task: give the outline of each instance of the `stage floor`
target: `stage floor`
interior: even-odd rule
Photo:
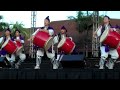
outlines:
[[[109,69],[101,70],[93,68],[89,69],[77,69],[79,68],[75,69],[77,68],[65,69],[54,70],[52,69],[40,69],[38,70],[26,68],[27,69],[0,69],[0,79],[120,79],[120,69],[108,70]]]
[[[98,64],[98,60],[94,59],[89,60],[89,61],[87,60],[86,64],[84,67],[81,61],[77,62],[77,60],[75,63],[71,62],[65,63],[65,62],[62,64],[63,68],[57,69],[58,70],[54,70],[52,69],[52,65],[50,61],[51,60],[43,59],[41,65],[41,69],[37,70],[34,69],[35,64],[35,60],[33,59],[34,60],[30,59],[26,59],[24,63],[23,62],[20,69],[17,69],[1,68],[0,69],[0,79],[33,79],[31,80],[38,79],[120,79],[120,63],[116,64],[115,65],[115,69],[111,70],[108,70],[107,68],[103,70],[99,70],[98,67],[96,67],[94,66]],[[71,68],[69,67],[75,66],[77,65],[81,67],[79,68]],[[66,66],[67,66],[68,64],[69,68],[64,68]]]

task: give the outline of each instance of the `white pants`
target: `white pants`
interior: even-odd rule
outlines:
[[[57,57],[56,61],[57,59],[57,61],[61,61],[64,55],[62,54],[58,54]]]
[[[18,56],[19,56],[19,57],[22,62],[26,59],[26,55],[24,53],[20,52]]]
[[[114,59],[118,59],[119,55],[116,49],[110,49],[110,51],[109,52],[105,52],[105,46],[101,46],[100,48],[101,52],[101,58],[107,59],[106,58],[109,56],[107,55],[111,55],[111,58]]]
[[[52,53],[48,53],[50,52],[43,50],[45,49],[39,49],[41,50],[37,50],[36,57],[36,66],[40,66],[41,62],[41,58],[44,56],[44,52],[46,52],[47,57],[50,58],[51,62],[54,64],[55,57],[55,53],[54,49]]]
[[[40,68],[41,60],[42,56],[44,56],[44,52],[46,52],[47,57],[50,58],[51,62],[53,65],[53,69],[58,69],[59,65],[59,63],[55,58],[55,51],[52,51],[52,53],[50,53],[47,51],[42,50],[38,50],[36,54],[37,54],[36,60],[36,64],[35,69],[36,69]]]
[[[41,50],[37,50],[37,54],[35,55],[40,56],[42,56],[40,57],[44,56],[44,52],[46,52],[47,57],[51,59],[54,57],[55,57],[55,53],[54,49],[52,53],[48,53],[50,52],[43,50],[45,49],[39,49]]]
[[[7,53],[6,57],[9,62],[14,62],[15,60],[15,54],[11,54],[11,59]],[[26,55],[22,53],[19,53],[18,55],[21,61],[24,61],[26,59]]]
[[[11,59],[7,53],[6,57],[9,62],[14,62],[15,60],[15,55],[13,54],[11,54]]]
[[[110,49],[110,51],[106,52],[105,51],[105,46],[101,46],[100,48],[101,52],[101,58],[99,63],[100,67],[100,69],[104,69],[104,64],[107,57],[108,59],[108,55],[111,55],[111,57],[107,62],[106,64],[109,69],[113,69],[114,65],[114,62],[118,59],[119,55],[116,49]]]

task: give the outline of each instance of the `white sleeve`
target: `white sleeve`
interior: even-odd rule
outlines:
[[[48,31],[50,36],[51,34],[51,36],[54,35],[54,30],[53,29],[49,29]]]
[[[72,42],[72,37],[69,37],[71,40]]]
[[[12,41],[15,43],[16,43],[16,41]]]
[[[2,43],[3,39],[3,37],[0,38],[0,43]]]
[[[102,26],[98,29],[97,34],[98,38],[101,34],[101,32]]]
[[[113,28],[113,31],[117,31],[117,29],[115,28]]]
[[[32,35],[33,36],[41,29],[37,29]]]
[[[24,43],[24,40],[21,40],[21,43]]]
[[[55,44],[59,43],[58,42],[58,35],[54,37],[53,42]]]

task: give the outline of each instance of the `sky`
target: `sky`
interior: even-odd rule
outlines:
[[[2,21],[14,24],[17,20],[18,22],[24,24],[24,27],[29,28],[31,27],[31,11],[0,11],[0,15],[2,15],[4,19]],[[49,16],[51,21],[67,20],[68,18],[68,16],[76,16],[76,12],[78,11],[37,11],[36,23],[36,27],[40,27],[44,25],[44,19],[48,16]],[[100,11],[100,15],[107,15],[111,18],[113,18],[120,19],[120,11]]]

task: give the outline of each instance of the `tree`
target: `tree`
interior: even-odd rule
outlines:
[[[80,32],[91,30],[93,25],[93,13],[90,13],[87,11],[86,10],[87,14],[83,13],[85,12],[79,11],[78,10],[77,15],[76,17],[72,16],[69,16],[68,19],[73,20],[75,20],[77,23],[77,30]],[[99,21],[100,24],[102,19],[104,17],[100,16],[99,15],[99,19],[100,23]]]
[[[0,14],[0,20],[4,19],[3,18],[2,14],[1,16]]]
[[[77,23],[77,29],[79,32],[83,32],[83,31],[88,29],[89,25],[93,24],[92,23],[92,20],[91,15],[86,16],[82,11],[78,11],[77,14],[77,16],[76,17],[72,16],[69,16],[68,19],[73,20],[75,20]],[[88,15],[88,12],[87,13]]]
[[[9,24],[5,22],[0,22],[0,31],[4,31],[5,29],[9,27]]]
[[[9,25],[8,23],[4,22],[0,22],[0,31],[4,31]],[[4,16],[0,15],[0,21],[4,18],[2,17]]]
[[[12,29],[11,27],[12,31],[12,35],[14,33],[16,29],[20,30],[21,34],[27,38],[29,37],[29,33],[27,29],[25,27],[24,29],[24,24],[17,22],[14,24],[9,24],[12,25]]]
[[[88,43],[89,42],[91,42],[91,40],[88,35],[88,31],[91,30],[92,30],[93,26],[93,22],[94,24],[93,19],[93,13],[89,13],[87,10],[85,14],[83,11],[77,11],[77,13],[76,17],[72,16],[69,16],[68,19],[73,20],[75,20],[77,23],[77,29],[79,32],[80,33],[85,32],[86,34],[84,38],[83,36],[84,40],[83,42],[86,48],[87,47],[89,46]],[[102,16],[99,16],[99,22],[100,24],[103,18]],[[85,48],[85,50],[86,50],[86,49]]]
[[[78,29],[79,33],[86,32],[86,37],[84,38],[85,40],[83,41],[87,42],[90,41],[90,38],[88,38],[88,31],[91,30],[92,30],[93,26],[93,13],[89,13],[87,10],[85,14],[83,11],[77,11],[77,13],[76,17],[73,16],[69,16],[68,19],[73,20],[75,20],[77,23],[77,31]],[[99,22],[100,24],[103,18],[103,16],[99,16]]]

